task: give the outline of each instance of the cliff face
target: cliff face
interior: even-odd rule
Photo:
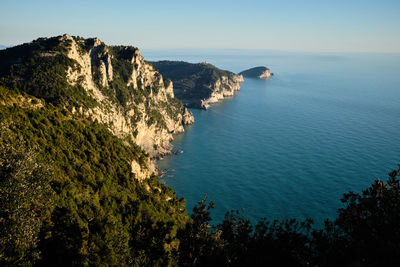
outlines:
[[[243,75],[245,77],[262,79],[266,79],[270,78],[271,75],[273,75],[268,68],[267,68],[263,66],[259,66],[261,67],[256,67],[240,72],[239,75]]]
[[[82,116],[106,125],[112,133],[122,139],[127,138],[137,144],[151,156],[145,160],[146,164],[135,162],[131,162],[132,170],[140,180],[149,177],[155,170],[151,157],[169,153],[171,149],[172,134],[184,131],[183,125],[193,123],[194,119],[191,113],[174,97],[173,84],[169,81],[165,82],[161,74],[150,64],[145,61],[137,48],[125,46],[107,46],[96,38],[88,39],[64,35],[59,37],[39,39],[31,43],[0,51],[0,65],[1,84],[8,87],[15,86],[36,97],[41,98],[54,105],[62,106],[76,116]],[[55,69],[46,71],[46,66]]]
[[[190,64],[192,63],[173,61],[161,61],[157,62],[152,62],[153,66],[160,71],[163,76],[172,80],[174,84],[174,92],[176,97],[182,101],[182,103],[189,107],[208,109],[211,103],[217,102],[226,97],[234,95],[236,91],[240,90],[240,86],[243,81],[243,77],[228,71],[221,70],[208,63]]]
[[[225,98],[226,97],[233,96],[236,92],[240,90],[241,83],[243,82],[243,77],[240,75],[234,75],[230,76],[221,76],[214,82],[207,86],[211,91],[211,96],[208,98],[201,100],[201,108],[205,108],[206,109],[210,107],[210,104],[215,103]]]
[[[109,86],[101,89],[94,83],[99,91],[88,93],[85,88],[90,81],[83,76],[74,83],[70,80],[74,73],[84,73],[85,69],[75,60],[68,57],[69,49],[60,47],[46,47],[50,42],[59,43],[57,39],[36,42],[11,49],[0,54],[0,200],[1,246],[9,248],[0,257],[0,266],[57,266],[61,261],[67,265],[90,266],[106,265],[117,266],[142,266],[148,252],[154,251],[154,233],[163,229],[156,242],[161,250],[147,265],[158,265],[160,255],[170,255],[171,248],[176,247],[178,229],[184,229],[188,218],[184,199],[177,199],[176,194],[152,175],[152,163],[148,153],[144,152],[124,130],[98,120],[115,118],[127,121],[126,108],[112,97],[112,89],[122,91],[113,86],[120,72],[112,57],[113,80],[107,79]],[[172,260],[162,265],[172,265],[178,261]],[[146,111],[142,116],[155,117]],[[94,97],[103,97],[99,103]],[[113,131],[126,137],[117,137]],[[109,95],[102,89],[110,89]],[[171,117],[176,126],[178,120]],[[105,66],[106,73],[112,69]],[[110,113],[120,112],[113,117]],[[136,125],[133,120],[130,127]],[[157,129],[154,122],[151,127]]]

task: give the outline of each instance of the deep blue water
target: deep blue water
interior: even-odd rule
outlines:
[[[254,219],[265,217],[269,219],[292,217],[302,219],[310,216],[319,224],[323,219],[336,217],[336,210],[342,206],[340,199],[345,191],[359,191],[367,187],[377,178],[387,180],[387,173],[400,163],[400,55],[355,54],[306,54],[275,52],[216,51],[186,52],[150,51],[143,54],[148,60],[177,59],[193,62],[207,61],[219,67],[236,72],[255,66],[266,65],[276,74],[269,80],[246,79],[237,95],[218,104],[206,111],[193,109],[195,124],[187,128],[184,134],[176,136],[174,143],[175,149],[182,149],[184,154],[168,156],[158,163],[159,167],[169,171],[160,179],[177,192],[178,197],[186,197],[188,211],[206,194],[215,202],[213,217],[217,222],[222,219],[226,211],[243,208],[247,217]]]

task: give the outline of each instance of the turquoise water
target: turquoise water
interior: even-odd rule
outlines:
[[[183,149],[183,154],[169,156],[158,162],[159,168],[168,170],[161,179],[177,192],[178,197],[185,197],[189,211],[205,194],[216,203],[213,218],[217,221],[221,220],[226,212],[233,209],[244,209],[245,215],[252,219],[264,217],[271,219],[293,217],[301,219],[310,217],[320,224],[323,219],[336,217],[336,210],[342,206],[340,199],[348,190],[359,191],[367,187],[378,177],[386,180],[388,172],[400,163],[400,55],[344,54],[339,55],[303,54],[276,52],[267,52],[263,54],[228,51],[224,54],[203,52],[195,55],[188,52],[183,54],[153,51],[148,53],[147,59],[179,59],[195,62],[207,61],[220,67],[237,72],[253,66],[264,65],[270,67],[275,76],[269,80],[246,79],[237,95],[218,104],[207,110],[192,110],[196,121],[194,125],[186,128],[186,133],[176,136],[174,143],[175,149]]]

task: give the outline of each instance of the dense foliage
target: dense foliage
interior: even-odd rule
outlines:
[[[360,194],[351,192],[344,195],[343,202],[346,206],[339,210],[339,216],[333,221],[326,221],[324,229],[312,229],[312,220],[300,222],[295,219],[269,222],[263,218],[255,226],[237,212],[227,213],[224,220],[216,226],[210,226],[210,209],[214,207],[211,201],[207,206],[205,200],[200,201],[189,220],[162,220],[162,213],[151,216],[156,210],[170,210],[169,216],[179,211],[172,201],[161,205],[160,190],[155,187],[151,193],[138,188],[142,185],[130,180],[136,188],[129,192],[120,192],[119,196],[125,195],[132,200],[125,203],[113,193],[108,194],[110,198],[99,202],[96,206],[97,215],[88,220],[84,206],[63,205],[52,182],[58,175],[50,171],[42,161],[38,161],[37,151],[20,144],[12,146],[7,142],[1,147],[0,160],[1,186],[0,195],[1,208],[0,257],[2,264],[18,265],[36,263],[40,265],[115,265],[160,266],[174,265],[185,266],[341,266],[396,266],[400,265],[399,226],[400,187],[398,178],[400,169],[392,171],[387,183],[378,180]],[[80,194],[75,194],[75,201],[87,201],[86,205],[93,205],[92,201]],[[155,180],[150,180],[150,186],[161,185]],[[112,199],[120,201],[110,203]],[[169,190],[163,186],[161,190]],[[105,218],[103,212],[108,213]]]
[[[341,199],[346,206],[339,211],[337,220],[326,221],[324,229],[313,229],[311,221],[286,220],[270,222],[264,219],[254,225],[237,212],[228,213],[220,224],[211,227],[209,211],[213,205],[201,200],[189,220],[183,208],[184,202],[177,200],[172,191],[161,184],[154,178],[140,184],[129,171],[129,160],[144,158],[143,152],[132,144],[128,146],[108,132],[102,125],[88,121],[83,118],[74,118],[67,112],[51,106],[40,108],[15,105],[14,94],[3,88],[1,101],[11,105],[1,105],[1,110],[0,189],[0,262],[4,265],[29,265],[35,263],[39,265],[111,265],[162,266],[169,265],[192,266],[262,266],[269,265],[302,266],[383,265],[392,266],[400,264],[400,231],[400,189],[398,177],[400,169],[391,172],[387,183],[378,180],[361,194],[350,192]]]
[[[344,207],[338,211],[338,217],[332,221],[327,220],[321,229],[313,229],[311,220],[300,222],[295,219],[271,222],[263,218],[254,224],[237,212],[229,212],[219,225],[211,225],[210,211],[213,207],[212,202],[200,201],[190,218],[186,214],[184,199],[178,200],[173,191],[153,177],[143,181],[137,180],[130,164],[135,161],[144,169],[149,156],[129,139],[122,139],[113,135],[106,126],[68,109],[69,105],[90,107],[98,105],[79,84],[72,86],[66,80],[67,68],[78,68],[75,62],[65,55],[68,44],[57,38],[42,38],[31,43],[0,51],[0,266],[108,266],[269,266],[400,266],[400,169],[390,172],[387,183],[378,180],[360,194],[351,192],[345,194],[342,200]],[[167,102],[153,103],[149,95],[157,92],[157,84],[145,88],[138,79],[138,88],[127,86],[128,75],[134,66],[127,64],[136,48],[112,47],[114,79],[109,88],[101,88],[121,106],[145,104],[148,125],[165,123],[157,105],[172,118],[184,107],[177,99],[167,96]],[[206,71],[210,80],[221,74],[209,64],[179,64],[190,76],[191,71]],[[94,40],[78,38],[80,53],[88,52],[93,45]]]
[[[67,56],[72,41],[62,37],[49,38],[41,38],[32,42],[0,51],[0,151],[0,171],[1,175],[0,210],[0,265],[121,265],[151,265],[159,263],[167,264],[174,259],[169,256],[177,245],[176,232],[188,220],[183,199],[178,200],[173,191],[157,181],[156,176],[140,183],[132,172],[131,164],[134,160],[145,170],[149,156],[130,139],[120,139],[113,135],[106,126],[88,118],[81,113],[73,113],[73,107],[93,108],[100,104],[93,99],[82,86],[82,76],[75,85],[67,81],[69,70],[79,70],[79,64]],[[149,126],[154,123],[165,127],[165,120],[149,95],[159,90],[156,85],[144,88],[138,79],[138,89],[127,85],[133,66],[129,59],[137,49],[132,47],[109,47],[115,76],[107,88],[99,87],[105,96],[119,107],[129,106],[135,110],[133,125],[142,115],[137,108],[138,104],[144,103]],[[103,43],[92,50],[96,40],[74,37],[81,55],[92,51],[95,59],[105,55],[106,48]],[[182,113],[183,106],[180,102],[171,101],[171,105],[160,103],[170,116]],[[95,63],[91,73],[95,79],[98,72]]]
[[[389,173],[388,183],[378,180],[360,194],[351,192],[344,194],[342,202],[346,205],[338,211],[338,217],[332,221],[327,220],[323,229],[313,229],[311,220],[300,222],[294,219],[289,220],[269,222],[263,218],[255,226],[237,212],[227,213],[222,223],[213,227],[209,226],[210,216],[209,209],[203,199],[194,210],[191,221],[178,234],[181,244],[178,253],[180,266],[209,266],[213,265],[224,266],[400,266],[400,182],[398,178],[400,172],[400,168]]]
[[[48,102],[55,104],[67,103],[71,105],[81,105],[91,107],[97,105],[93,98],[86,94],[84,89],[79,83],[73,86],[68,83],[67,78],[67,72],[68,68],[80,68],[75,62],[66,55],[70,42],[61,42],[57,36],[52,38],[40,38],[30,43],[21,45],[3,50],[0,50],[0,85],[16,90],[21,91],[46,100]]]
[[[173,238],[177,230],[187,219],[186,212],[183,208],[184,202],[177,200],[174,192],[157,181],[155,177],[147,181],[140,183],[131,171],[130,163],[134,160],[142,164],[147,157],[140,148],[128,140],[122,140],[112,135],[105,126],[81,117],[75,117],[67,111],[47,104],[43,107],[23,106],[15,105],[18,95],[1,87],[0,101],[10,105],[0,105],[1,143],[12,149],[2,149],[0,164],[1,184],[0,200],[9,201],[0,207],[0,221],[8,226],[3,228],[0,245],[0,264],[21,264],[33,262],[50,265],[59,264],[66,265],[107,264],[112,265],[149,264],[163,260],[170,260],[167,256],[176,242]],[[11,234],[17,230],[26,232],[19,226],[34,227],[29,237],[24,234]],[[52,170],[51,174],[40,174],[45,167]],[[19,187],[28,190],[24,197],[17,197],[22,192]],[[33,157],[29,151],[35,148],[39,149]],[[26,225],[31,219],[36,223]],[[46,202],[40,202],[44,197]]]
[[[50,200],[53,192],[50,186],[51,178],[51,170],[46,168],[46,164],[38,162],[37,153],[36,149],[27,149],[23,143],[14,144],[3,141],[0,145],[0,219],[0,241],[1,255],[9,262],[27,262],[39,259],[40,254],[36,250],[37,243],[41,225],[41,221],[45,215],[45,206],[53,204]]]

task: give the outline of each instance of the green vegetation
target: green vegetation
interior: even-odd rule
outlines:
[[[40,231],[41,221],[46,215],[45,207],[52,204],[51,200],[53,192],[50,186],[52,176],[51,169],[47,168],[45,163],[38,161],[36,149],[27,149],[22,142],[17,144],[13,144],[3,140],[0,146],[0,219],[0,247],[2,250],[0,255],[6,259],[2,261],[15,262],[31,262],[39,259],[40,255],[37,251],[38,236]]]
[[[160,104],[166,111],[169,117],[175,120],[177,120],[177,116],[178,114],[182,114],[184,111],[184,107],[182,103],[176,98],[174,96],[174,98],[168,95],[167,98],[167,102],[161,102]]]
[[[155,74],[155,78],[151,86],[145,86],[144,87],[139,77],[136,82],[138,87],[134,88],[133,84],[128,85],[130,81],[133,68],[139,67],[132,65],[131,60],[135,55],[137,48],[125,46],[111,46],[107,48],[112,56],[111,61],[113,69],[113,80],[110,82],[109,87],[106,88],[100,84],[100,74],[98,69],[98,65],[92,66],[92,71],[96,84],[101,90],[103,94],[107,96],[115,103],[117,103],[123,107],[129,107],[135,109],[135,118],[131,119],[132,124],[135,125],[139,119],[141,113],[136,106],[143,103],[145,107],[148,120],[147,121],[148,126],[155,124],[160,128],[167,128],[164,118],[160,112],[160,109],[164,109],[170,118],[177,120],[178,114],[182,114],[184,108],[182,104],[178,99],[167,96],[167,102],[161,101],[156,103],[149,98],[151,94],[158,95],[160,88],[159,80],[162,76],[158,73]],[[167,83],[171,83],[170,79]]]
[[[185,200],[176,198],[176,193],[153,177],[140,182],[132,171],[131,162],[137,162],[143,170],[147,168],[148,155],[129,139],[121,139],[113,135],[105,125],[69,111],[69,107],[98,105],[80,86],[70,86],[65,78],[68,68],[76,68],[76,64],[65,55],[69,42],[60,42],[59,38],[42,39],[0,52],[0,266],[248,266],[400,266],[400,169],[391,171],[387,183],[378,180],[360,194],[349,192],[343,198],[344,207],[338,211],[338,217],[318,229],[313,228],[311,219],[301,222],[294,219],[270,222],[263,218],[254,225],[238,212],[229,212],[220,224],[211,225],[210,210],[214,206],[201,200],[189,219],[185,207]],[[135,52],[133,47],[112,47],[115,80],[106,88],[120,108],[130,104],[135,114],[130,118],[135,124],[141,115],[138,109],[139,103],[144,105],[149,125],[166,126],[161,112],[166,112],[172,119],[183,112],[183,104],[167,95],[167,101],[156,103],[149,95],[157,91],[156,83],[145,88],[138,79],[138,88],[126,86],[132,66],[127,63]],[[81,44],[82,53],[93,47],[94,39],[85,40],[75,37]]]
[[[153,178],[141,184],[131,176],[126,177],[112,166],[125,168],[123,159],[111,159],[111,171],[103,171],[104,179],[97,181],[82,178],[91,172],[81,168],[78,173],[65,177],[59,174],[61,165],[56,154],[30,149],[28,144],[12,142],[15,132],[6,127],[2,119],[2,145],[0,149],[0,204],[0,261],[2,265],[72,265],[197,266],[310,266],[396,266],[400,265],[399,227],[400,188],[399,179],[400,169],[391,172],[387,183],[378,180],[360,194],[349,192],[342,200],[345,206],[334,221],[326,221],[323,229],[313,229],[311,220],[300,222],[294,219],[270,222],[262,218],[255,226],[238,212],[227,213],[224,220],[218,225],[210,226],[210,210],[213,206],[212,202],[207,206],[205,200],[199,202],[189,220],[184,209],[184,200],[177,200],[173,192]],[[93,160],[88,160],[87,167],[102,171],[102,167],[96,165]],[[74,161],[67,161],[75,168]],[[165,197],[171,197],[171,201],[165,201]],[[107,150],[107,145],[100,148]]]
[[[82,117],[75,117],[66,110],[62,110],[50,104],[43,108],[34,109],[12,105],[0,105],[1,143],[21,152],[15,157],[12,150],[2,148],[0,172],[2,181],[0,200],[10,200],[10,204],[1,206],[1,221],[9,226],[1,229],[23,229],[19,226],[35,219],[29,243],[25,234],[9,236],[12,231],[3,232],[1,239],[0,260],[1,264],[21,264],[28,262],[48,265],[72,263],[78,265],[95,264],[123,265],[158,262],[160,257],[166,257],[174,245],[174,236],[177,230],[187,219],[186,211],[182,208],[184,203],[177,200],[174,192],[157,181],[155,177],[147,181],[140,183],[131,172],[130,162],[134,160],[138,162],[145,168],[146,155],[140,148],[131,142],[121,140],[111,134],[105,126],[88,120]],[[40,168],[36,171],[11,171],[7,159],[16,157],[27,166],[24,170],[38,164]],[[13,92],[2,87],[0,102],[12,103]],[[163,232],[163,241],[158,240],[153,243],[148,241],[158,230]],[[43,162],[53,171],[46,176],[38,174]],[[25,198],[18,198],[19,188],[29,188]],[[35,156],[25,157],[32,148],[39,148]],[[37,210],[40,206],[40,216],[35,214],[22,215],[31,210]],[[158,250],[152,257],[147,256],[152,249]],[[15,204],[17,200],[25,205],[21,212],[20,205]],[[13,169],[20,168],[21,163],[15,162]],[[24,146],[19,148],[22,141]]]
[[[249,69],[243,71],[239,73],[239,75],[243,75],[245,77],[255,78],[259,78],[265,71],[269,70],[269,69],[263,66],[259,66],[261,67],[256,67]]]
[[[79,113],[73,115],[69,110],[81,107],[91,108],[100,104],[90,97],[79,82],[73,86],[67,80],[68,69],[76,70],[80,66],[66,55],[71,41],[57,37],[48,39],[44,38],[0,52],[0,261],[0,265],[114,265],[166,265],[174,263],[174,258],[170,256],[179,244],[175,234],[188,220],[183,199],[178,200],[173,192],[154,177],[142,182],[136,179],[130,165],[134,160],[144,169],[148,168],[148,155],[129,139],[122,140],[113,135],[105,125],[93,121]],[[100,87],[104,94],[119,107],[125,108],[128,104],[135,110],[131,121],[136,123],[142,115],[137,105],[144,102],[149,123],[166,127],[164,119],[154,101],[149,97],[154,86],[134,88],[127,85],[133,66],[129,60],[136,48],[111,47],[114,78],[107,88]],[[75,36],[80,54],[86,53],[93,48],[94,39],[85,40]],[[95,80],[100,78],[96,64],[92,70]],[[97,47],[95,52],[101,55],[105,50],[104,44]],[[183,105],[175,101],[171,106]]]
[[[163,117],[159,111],[155,109],[151,109],[149,113],[148,111],[149,117],[149,118],[147,122],[147,125],[150,126],[155,123],[160,126],[166,128],[166,124],[163,118]]]
[[[210,97],[213,91],[213,89],[209,86],[214,83],[223,76],[229,77],[227,79],[232,79],[235,74],[231,72],[220,69],[208,63],[202,63],[194,64],[181,61],[159,61],[150,63],[166,78],[173,80],[175,96],[184,103],[189,106],[199,108],[201,104],[200,103],[201,99],[206,99]]]
[[[78,46],[78,52],[82,55],[85,53],[87,53],[93,48],[95,40],[94,38],[85,39],[85,38],[78,36],[73,36],[73,38],[76,42]]]
[[[92,66],[92,70],[93,78],[97,86],[102,92],[105,95],[114,102],[126,107],[127,103],[132,101],[132,98],[135,93],[135,90],[132,85],[128,86],[129,79],[133,70],[133,67],[129,60],[125,58],[120,58],[118,54],[126,55],[122,53],[118,53],[118,48],[110,48],[110,53],[114,56],[111,60],[111,64],[113,69],[113,80],[110,82],[109,87],[105,87],[101,84],[100,79],[100,73],[99,68],[100,64],[100,60],[105,60],[107,63],[107,58],[97,58]],[[101,51],[100,47],[95,49]]]
[[[0,51],[0,85],[24,93],[40,98],[56,106],[64,106],[70,109],[80,107],[85,110],[101,105],[83,89],[83,76],[79,77],[76,85],[71,85],[67,79],[68,70],[79,70],[80,66],[75,60],[69,58],[67,54],[72,41],[61,37],[40,38],[32,42]],[[158,128],[167,128],[159,109],[165,109],[171,118],[177,119],[179,114],[183,112],[183,106],[179,101],[173,98],[169,98],[170,102],[159,101],[160,103],[151,102],[150,95],[158,93],[161,88],[159,82],[160,76],[157,72],[153,84],[144,87],[139,76],[137,80],[137,89],[132,84],[128,85],[134,68],[138,68],[138,65],[133,65],[131,61],[138,49],[130,46],[114,46],[106,47],[103,43],[94,48],[95,39],[84,39],[78,36],[73,38],[77,45],[80,54],[91,53],[93,80],[104,96],[114,104],[124,109],[133,107],[136,117],[131,119],[133,128],[143,113],[138,109],[138,105],[143,103],[146,109],[147,125],[157,124]],[[100,62],[108,64],[110,56],[113,73],[113,78],[106,87],[101,84]]]
[[[227,213],[222,223],[215,226],[209,226],[210,216],[209,210],[212,204],[207,207],[204,200],[199,202],[199,206],[195,208],[192,218],[178,234],[180,242],[178,253],[178,261],[181,266],[326,266],[400,266],[400,182],[398,178],[400,169],[391,171],[387,183],[378,180],[360,194],[351,192],[344,194],[342,201],[345,207],[338,210],[338,217],[332,221],[327,220],[323,229],[312,229],[312,219],[301,222],[294,219],[269,222],[265,219],[261,219],[255,226],[237,212]]]
[[[0,50],[0,85],[27,93],[37,97],[45,99],[48,102],[55,104],[81,105],[89,107],[93,107],[97,104],[94,99],[86,94],[84,88],[79,84],[73,86],[68,83],[67,78],[67,72],[69,68],[75,69],[79,66],[66,55],[70,42],[62,42],[56,37],[48,39],[44,38],[32,42],[4,50]]]
[[[115,46],[113,47],[109,47],[109,50],[112,56],[111,62],[113,69],[113,79],[110,85],[110,89],[114,94],[118,103],[125,107],[129,101],[130,103],[134,97],[137,93],[132,85],[129,86],[127,85],[130,80],[131,75],[134,67],[130,62],[131,59],[136,49],[132,47]]]

